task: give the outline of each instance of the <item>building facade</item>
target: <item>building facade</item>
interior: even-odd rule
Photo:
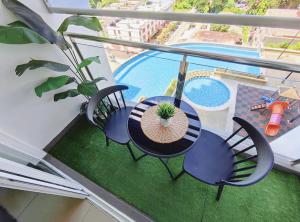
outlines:
[[[121,19],[116,19],[107,24],[106,29],[109,38],[113,38],[125,40],[135,41],[142,42],[148,42],[151,38],[153,36],[161,29],[166,25],[166,21],[158,20],[153,20],[131,19],[128,18],[126,19],[119,18]],[[144,11],[168,11],[171,9],[173,2],[171,1],[162,3],[161,1],[154,1],[143,5],[135,4],[137,5],[127,3],[135,10]],[[121,3],[115,3],[108,8],[113,9],[121,9],[119,8],[125,9],[122,1]]]

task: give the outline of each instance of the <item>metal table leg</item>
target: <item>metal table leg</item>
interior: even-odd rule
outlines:
[[[173,174],[168,166],[168,158],[164,159],[160,158],[159,159],[165,167],[167,170],[172,180],[175,180],[175,178]]]

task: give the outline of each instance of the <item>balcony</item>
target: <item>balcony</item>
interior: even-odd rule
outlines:
[[[104,28],[101,32],[92,31],[84,25],[77,27],[75,21],[64,34],[65,40],[73,49],[59,51],[54,44],[43,44],[16,45],[0,44],[2,63],[7,78],[3,83],[2,101],[8,105],[3,108],[2,126],[0,130],[1,145],[0,160],[1,167],[0,184],[5,187],[23,189],[22,182],[27,184],[26,190],[86,199],[120,221],[296,221],[300,216],[299,208],[300,198],[299,181],[300,163],[300,141],[297,137],[300,132],[300,71],[298,41],[299,18],[274,16],[271,9],[268,14],[275,17],[223,14],[177,13],[169,12],[104,9],[71,8],[64,5],[54,6],[52,1],[45,5],[41,2],[32,8],[56,28],[69,15],[79,14],[83,17],[97,16]],[[127,89],[116,95],[107,96],[103,104],[98,103],[92,117],[105,122],[124,105],[135,107],[126,120],[126,129],[118,132],[117,136],[130,132],[130,118],[140,119],[144,111],[141,107],[159,100],[150,98],[160,96],[181,102],[179,106],[189,118],[187,133],[173,142],[189,136],[194,137],[200,142],[204,132],[211,132],[223,141],[239,129],[239,125],[232,117],[239,117],[250,123],[265,139],[275,158],[273,168],[263,180],[254,185],[242,188],[238,186],[225,186],[220,202],[215,200],[217,187],[202,182],[187,174],[175,180],[173,176],[179,175],[184,167],[185,158],[192,149],[171,157],[153,155],[130,136],[129,149],[126,142],[116,142],[103,133],[101,124],[96,128],[88,119],[89,105],[95,96],[90,94],[60,94],[66,92],[58,87],[55,92],[50,89],[32,88],[43,84],[46,77],[59,75],[62,70],[33,68],[24,70],[20,77],[14,75],[14,68],[19,64],[25,63],[27,58],[37,59],[42,57],[77,66],[68,70],[75,74],[74,81],[64,85],[65,89],[74,91],[74,86],[87,82],[92,84],[104,76],[106,80],[95,83],[97,92],[116,85],[124,85]],[[232,169],[258,169],[252,164],[259,164],[260,158],[252,149],[252,137],[239,130],[228,144],[236,163],[242,161],[242,167]],[[3,6],[4,25],[14,21],[16,17]],[[277,130],[268,130],[268,123],[275,119],[276,114]],[[143,24],[139,33],[136,26],[133,35],[127,27],[135,24]],[[282,104],[280,113],[273,111],[271,106],[277,102]],[[115,21],[115,17],[123,27],[114,25],[114,34],[108,29]],[[149,28],[151,35],[141,29],[148,24],[154,26]],[[183,109],[188,105],[195,113]],[[132,161],[132,156],[142,158],[138,161]],[[197,120],[199,125],[188,128]],[[89,63],[79,68],[82,61]],[[294,15],[297,10],[293,9],[289,15]],[[24,4],[29,5],[29,0],[23,0]],[[183,122],[176,128],[184,128]],[[245,173],[242,178],[252,176]],[[195,136],[197,129],[202,133]],[[12,175],[6,175],[12,169]],[[36,97],[40,91],[41,98]],[[61,97],[70,97],[65,100]]]
[[[262,182],[254,186],[242,189],[231,187],[225,190],[220,203],[215,202],[216,188],[202,184],[189,176],[185,176],[174,183],[170,179],[162,164],[155,158],[147,157],[137,163],[133,162],[124,146],[112,143],[108,148],[105,143],[105,137],[96,129],[92,127],[82,119],[49,153],[53,156],[102,187],[143,212],[155,221],[197,221],[200,217],[205,221],[216,221],[220,220],[225,221],[233,220],[238,216],[238,220],[263,221],[272,218],[291,221],[298,215],[297,204],[299,202],[298,189],[299,180],[296,176],[286,173],[274,169],[268,177]],[[170,168],[177,174],[181,171],[183,157],[178,157],[169,161]],[[140,151],[136,148],[134,148],[135,155],[141,155]]]

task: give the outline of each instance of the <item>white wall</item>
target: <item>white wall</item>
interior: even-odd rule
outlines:
[[[37,45],[33,44],[27,45],[8,45],[0,44],[0,74],[1,78],[0,85],[0,138],[8,145],[17,149],[21,149],[35,156],[42,157],[46,154],[42,150],[79,112],[79,108],[82,101],[79,97],[72,98],[57,102],[53,102],[53,92],[46,93],[42,98],[37,97],[34,92],[34,87],[43,81],[47,77],[62,74],[60,73],[55,73],[46,69],[40,69],[24,73],[22,77],[16,76],[14,70],[17,65],[28,62],[30,58],[51,60],[68,63],[65,58],[55,45]],[[42,0],[21,0],[21,2],[40,14],[49,25],[56,30],[65,16],[63,15],[50,14],[44,4]],[[4,25],[16,20],[13,14],[6,9],[0,0],[0,25]],[[99,69],[108,65],[105,60],[100,58],[102,62]],[[105,75],[112,75],[109,72]]]
[[[103,44],[99,42],[93,42],[85,40],[79,39],[77,39],[76,42],[81,53],[84,58],[90,57],[93,56],[99,56],[101,64],[96,63],[92,63],[89,67],[90,72],[91,71],[93,78],[101,77],[105,77],[108,81],[101,81],[97,83],[97,85],[99,89],[110,86],[114,84],[115,84],[115,80],[113,79],[112,72],[105,50],[103,50]]]

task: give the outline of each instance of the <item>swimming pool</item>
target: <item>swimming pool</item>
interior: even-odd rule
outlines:
[[[152,50],[143,52],[121,65],[114,73],[114,77],[117,84],[124,84],[129,86],[129,90],[126,91],[124,95],[126,100],[136,101],[143,96],[147,97],[164,95],[165,91],[172,79],[177,79],[180,62],[182,59],[182,55],[153,51]],[[187,61],[189,62],[188,71],[197,70],[204,70],[213,71],[216,67],[249,73],[257,77],[260,73],[259,67],[255,67],[227,62],[219,61],[211,59],[207,59],[188,56]],[[256,51],[242,48],[219,45],[215,44],[186,43],[174,45],[176,47],[194,50],[209,52],[219,53],[227,55],[232,55],[245,57],[258,58],[260,54]]]
[[[205,110],[219,110],[227,108],[229,102],[230,96],[230,89],[222,82],[214,78],[208,77],[197,77],[186,81],[185,86],[183,93],[184,96],[193,103],[197,105],[201,108]]]

